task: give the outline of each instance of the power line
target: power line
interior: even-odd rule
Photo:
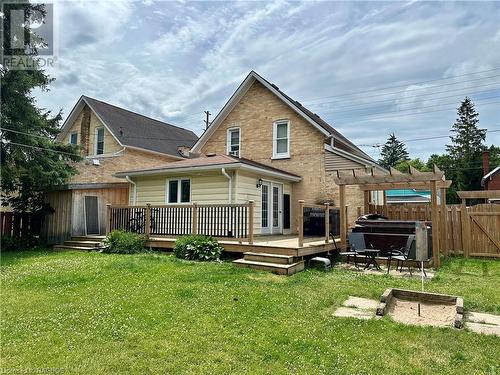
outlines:
[[[476,88],[500,84],[500,82],[489,83],[460,89],[446,90],[428,93],[417,95],[407,96],[400,99],[403,100],[408,100],[423,97],[431,96],[443,93],[452,92],[456,93],[453,95],[435,98],[430,98],[427,100],[436,100],[453,97],[460,95],[469,95],[481,93],[499,89],[500,88],[495,87],[487,90],[476,92],[460,92],[458,91],[468,90]],[[389,98],[391,99],[386,99],[371,101],[370,102],[351,105],[345,105],[335,106],[335,109],[342,109],[346,108],[348,109],[352,108],[357,109],[367,109],[371,106],[376,103],[391,103],[397,100],[399,98]],[[361,106],[368,106],[364,108]],[[328,103],[333,103],[332,101]],[[360,99],[361,101],[364,99]]]
[[[453,79],[465,76],[482,73],[490,72],[500,70],[500,66],[492,69],[480,71],[473,72],[460,75],[457,75],[453,77],[436,79],[429,80],[416,82],[410,82],[405,84],[389,86],[384,87],[365,90],[355,91],[350,93],[346,93],[339,95],[327,96],[304,100],[306,101],[304,102],[317,100],[322,99],[339,97],[350,96],[363,93],[379,91],[387,90],[393,88],[406,87],[410,85],[414,85],[423,84],[431,82],[435,82],[445,80]],[[489,77],[477,78],[480,79],[484,79]],[[432,87],[437,87],[436,85]]]
[[[446,109],[442,109],[434,110],[419,112],[404,114],[406,113],[400,114],[396,114],[400,111],[393,112],[385,112],[388,113],[397,113],[394,115],[386,116],[372,117],[368,116],[364,119],[356,120],[356,122],[345,123],[342,125],[352,125],[356,124],[360,122],[364,122],[376,120],[387,119],[398,117],[407,117],[425,114],[437,112],[450,111],[449,107]],[[491,101],[493,102],[481,103],[482,106],[500,103],[499,101]],[[485,98],[488,99],[493,99],[491,98]],[[442,105],[447,105],[445,104],[439,104]],[[349,119],[349,117],[346,118]],[[423,106],[422,109],[424,108]],[[425,107],[428,108],[430,107]],[[365,116],[360,116],[363,117]]]
[[[444,135],[440,136],[435,136],[418,138],[402,140],[402,142],[406,143],[416,141],[431,140],[436,139],[447,138],[451,136],[449,135]],[[360,144],[356,146],[360,147],[379,147],[383,145],[378,143],[376,144],[371,145],[365,144]],[[490,130],[486,130],[485,132],[487,133],[500,132],[500,129],[494,129]]]
[[[5,142],[2,143],[4,144],[9,144],[26,147],[36,149],[38,150],[49,151],[56,153],[68,155],[73,157],[77,156],[79,156],[74,154],[62,151],[54,150],[49,148],[45,148],[37,146],[23,144],[9,141]]]

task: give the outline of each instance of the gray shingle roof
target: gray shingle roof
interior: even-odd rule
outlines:
[[[117,139],[125,146],[130,146],[172,155],[179,156],[178,147],[183,146],[192,147],[196,142],[198,138],[195,133],[189,130],[157,120],[148,117],[98,100],[86,96],[82,96],[85,101],[110,130]]]

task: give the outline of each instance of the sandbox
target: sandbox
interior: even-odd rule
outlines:
[[[463,328],[463,298],[449,295],[388,288],[383,294],[377,307],[377,315],[382,316],[388,314],[396,321],[407,324],[422,325],[428,325],[442,327],[449,327]],[[420,305],[420,316],[419,313],[419,303]]]

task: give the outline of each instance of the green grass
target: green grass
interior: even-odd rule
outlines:
[[[165,255],[121,255],[77,252],[23,252],[3,254],[1,270],[1,371],[33,369],[54,369],[68,373],[150,373],[181,374],[186,373],[225,374],[296,373],[306,374],[433,373],[492,374],[500,372],[500,338],[446,328],[407,326],[393,322],[390,318],[368,321],[332,317],[332,312],[350,295],[378,299],[386,287],[420,288],[419,280],[363,275],[347,270],[335,269],[328,273],[310,270],[288,277],[238,268],[228,264],[184,262]],[[427,290],[462,295],[468,310],[500,313],[500,262],[456,258],[445,263],[433,281],[426,283]]]

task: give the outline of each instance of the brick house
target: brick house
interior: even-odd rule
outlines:
[[[484,190],[500,190],[500,165],[490,171],[489,151],[483,151],[483,177],[481,181],[481,185],[483,186]]]
[[[66,186],[61,186],[60,190],[47,194],[47,201],[55,212],[46,218],[42,232],[50,243],[62,242],[72,236],[97,235],[105,233],[105,214],[106,204],[127,204],[129,197],[129,183],[113,175],[119,171],[130,168],[153,167],[185,158],[184,150],[188,150],[197,140],[197,136],[191,131],[138,114],[83,95],[78,101],[63,124],[61,132],[56,141],[79,145],[84,160],[76,165],[78,172]]]
[[[250,200],[255,201],[254,230],[256,234],[280,234],[295,233],[298,201],[303,199],[308,205],[329,202],[338,203],[339,189],[332,179],[338,170],[346,170],[374,168],[384,170],[376,162],[316,114],[310,111],[287,95],[276,86],[252,71],[239,86],[205,132],[191,149],[191,159],[167,164],[156,168],[129,169],[115,175],[133,182],[130,201],[139,204],[177,204],[181,203],[225,204],[244,203]],[[349,207],[349,219],[355,219],[356,208],[363,205],[363,192],[356,187],[349,187],[346,194]]]

